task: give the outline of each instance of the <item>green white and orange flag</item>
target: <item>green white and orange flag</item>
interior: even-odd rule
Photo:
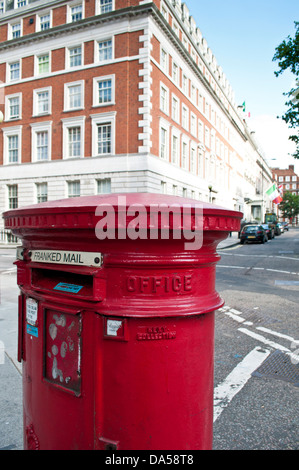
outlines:
[[[282,198],[277,188],[275,182],[266,192],[270,199],[273,203],[278,204],[282,201]]]

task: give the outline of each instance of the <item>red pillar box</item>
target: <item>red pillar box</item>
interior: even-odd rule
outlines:
[[[53,449],[185,450],[212,449],[213,402],[214,318],[214,312],[224,304],[215,289],[216,264],[220,258],[216,251],[217,244],[226,238],[230,231],[239,231],[242,214],[193,200],[162,195],[131,194],[85,197],[50,202],[6,212],[4,216],[6,227],[23,241],[17,253],[18,284],[20,288],[18,355],[23,367],[24,447],[28,449]]]

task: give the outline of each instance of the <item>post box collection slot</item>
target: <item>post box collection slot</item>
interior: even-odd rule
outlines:
[[[31,284],[34,289],[50,291],[55,294],[72,295],[87,298],[94,298],[94,280],[93,276],[83,274],[53,270],[34,268],[32,271]]]

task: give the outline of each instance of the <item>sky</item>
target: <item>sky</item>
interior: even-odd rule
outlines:
[[[299,21],[299,0],[246,0],[242,2],[238,0],[185,0],[190,12],[222,69],[234,91],[236,104],[241,105],[245,100],[246,106],[246,114],[250,113],[247,122],[261,148],[270,167],[287,168],[289,164],[295,164],[295,170],[299,175],[299,161],[288,155],[294,151],[294,144],[288,140],[288,136],[295,131],[290,130],[281,117],[287,110],[285,103],[288,98],[282,95],[295,85],[295,77],[288,70],[279,77],[275,77],[274,72],[278,70],[278,63],[272,61],[277,46],[288,36],[294,37],[295,32],[294,21]]]

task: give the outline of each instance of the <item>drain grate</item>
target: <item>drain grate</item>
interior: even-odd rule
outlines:
[[[285,381],[291,383],[299,388],[299,364],[294,364],[289,356],[278,350],[277,350],[268,357],[252,374],[252,376],[263,378],[273,378]]]

